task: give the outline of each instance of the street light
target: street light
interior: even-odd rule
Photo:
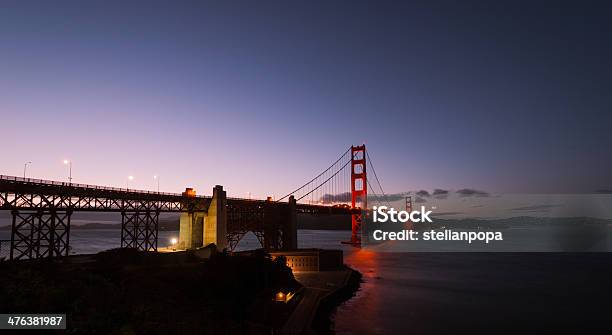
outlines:
[[[72,169],[72,161],[68,160],[64,160],[64,162],[62,162],[66,165],[69,165],[69,183],[73,182],[72,181],[72,177],[71,173]]]
[[[126,183],[126,189],[129,189],[129,182],[133,180],[134,178],[134,177],[130,175],[129,177],[128,175],[128,179]]]
[[[160,180],[159,182],[160,178],[156,175],[153,176],[154,180],[158,181],[157,182],[157,193],[159,193],[159,188],[160,190],[159,184]]]
[[[28,165],[32,163],[33,162],[29,161],[25,163],[24,166],[23,174],[23,178],[26,179],[26,170]]]

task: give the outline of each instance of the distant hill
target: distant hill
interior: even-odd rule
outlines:
[[[552,218],[543,218],[523,216],[518,217],[499,219],[445,219],[435,218],[433,223],[429,224],[419,224],[418,229],[454,228],[473,229],[524,227],[538,225],[559,225],[578,224],[601,225],[612,225],[612,220],[584,217]],[[350,215],[332,215],[316,216],[308,214],[300,214],[298,217],[298,229],[317,230],[351,230],[351,219]],[[71,229],[121,229],[121,223],[109,223],[91,222],[83,224],[72,224]],[[175,231],[179,230],[179,222],[178,217],[174,218],[160,218],[159,225],[159,231]],[[11,230],[10,224],[4,226],[0,226],[0,230]]]
[[[118,230],[121,229],[121,223],[107,223],[91,222],[84,224],[72,224],[71,229],[83,230],[108,229],[112,230],[114,229]],[[170,219],[159,219],[159,231],[179,231],[179,222],[177,218],[176,220]],[[4,226],[0,226],[0,230],[11,230],[11,225],[6,225]]]
[[[421,229],[454,228],[471,229],[495,229],[515,227],[541,226],[548,225],[574,225],[578,224],[597,225],[612,225],[612,220],[584,217],[552,218],[544,218],[524,216],[500,219],[448,219],[434,218],[434,223],[420,224],[414,228]],[[351,230],[351,217],[348,215],[332,215],[319,217],[305,214],[298,216],[298,229],[327,230]],[[401,226],[396,223],[388,223],[388,225]]]
[[[521,216],[522,217],[517,217],[498,219],[442,219],[436,218],[433,223],[424,225],[433,228],[440,228],[444,226],[448,228],[466,228],[470,229],[481,228],[503,228],[554,225],[582,224],[597,225],[605,225],[612,224],[612,220],[587,217],[576,217],[548,218]]]

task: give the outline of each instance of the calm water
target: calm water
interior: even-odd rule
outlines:
[[[504,234],[504,241],[497,241],[487,244],[480,242],[474,242],[470,244],[460,241],[447,242],[417,241],[389,241],[377,244],[367,244],[365,248],[373,251],[385,253],[402,252],[428,252],[435,251],[444,252],[467,251],[516,251],[525,252],[576,251],[565,247],[584,246],[584,243],[577,243],[577,241],[584,241],[586,238],[570,233],[562,233],[550,227],[534,227],[532,228],[512,228],[502,230]],[[70,238],[71,254],[77,254],[96,253],[101,251],[120,247],[120,230],[114,229],[72,229]],[[299,248],[323,248],[342,249],[350,252],[354,248],[338,243],[350,239],[350,231],[298,230]],[[603,237],[595,240],[587,239],[587,251],[608,251],[612,245],[612,226],[608,226],[594,236]],[[245,250],[256,249],[260,247],[259,242],[253,234],[249,233],[242,239],[237,250]],[[178,238],[178,231],[160,231],[158,243],[160,247],[169,246],[171,238]],[[10,240],[10,230],[0,230],[0,240]]]

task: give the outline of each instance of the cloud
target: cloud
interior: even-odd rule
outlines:
[[[411,193],[407,192],[402,193],[388,194],[384,196],[379,194],[375,195],[371,194],[368,195],[368,201],[381,202],[393,202],[405,199]],[[344,192],[346,193],[334,194],[325,194],[318,199],[325,204],[336,203],[346,203],[351,201],[351,192]]]
[[[546,204],[542,205],[536,205],[520,207],[509,209],[509,211],[514,211],[533,212],[539,212],[546,211],[552,208],[562,207],[560,206],[562,205],[552,204]]]
[[[433,193],[431,194],[436,195],[445,195],[449,193],[449,191],[448,190],[438,189],[434,189]]]
[[[438,212],[436,213],[432,213],[431,215],[435,217],[436,216],[448,216],[455,215],[464,214],[464,212]]]
[[[449,193],[449,191],[448,190],[438,189],[434,189],[433,193],[431,194],[437,199],[445,199],[448,197]]]
[[[425,190],[421,190],[417,192],[416,191],[416,195],[420,197],[429,197],[430,195],[431,194],[427,191]]]
[[[384,197],[379,195],[379,198],[383,199],[389,202],[392,202],[402,200],[410,193],[406,192],[403,192],[405,193],[386,194]]]
[[[466,189],[461,189],[456,191],[456,193],[463,197],[477,196],[478,197],[488,197],[489,195],[489,193],[483,191],[479,191],[479,190],[464,188]]]
[[[340,202],[342,203],[351,201],[351,193],[349,192],[344,192],[346,193],[334,194],[324,194],[319,200],[323,202],[325,204],[336,203]]]
[[[414,203],[426,203],[427,201],[427,200],[421,197],[417,197],[419,196],[415,197]]]
[[[599,189],[601,190],[597,190],[596,193],[605,194],[612,194],[612,190],[608,189]]]

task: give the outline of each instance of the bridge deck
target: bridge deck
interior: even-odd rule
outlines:
[[[214,197],[198,196],[187,193],[181,194],[117,188],[94,185],[62,182],[0,175],[0,210],[10,210],[12,217],[10,259],[19,259],[64,256],[69,254],[69,239],[72,213],[76,211],[121,212],[121,246],[143,250],[157,250],[158,225],[160,212],[206,213],[210,215],[211,233],[206,235],[209,240],[226,242],[232,251],[248,231],[253,231],[264,248],[281,249],[296,245],[295,213],[322,214],[350,214],[352,210],[346,207],[339,207],[235,198],[227,198],[221,186],[215,187]],[[188,236],[198,236],[204,232],[202,218],[190,214],[185,217],[186,221]],[[204,241],[203,236],[194,239],[198,245]],[[222,225],[216,228],[219,212]],[[199,229],[199,233],[190,231],[190,229]]]
[[[207,211],[212,198],[208,196],[189,196],[179,193],[160,192],[74,183],[0,175],[0,210],[11,210],[18,209],[29,210],[46,209],[84,211],[119,211],[154,210],[162,212],[174,212]],[[354,211],[348,208],[322,205],[300,204],[296,205],[298,213],[323,214],[349,214]],[[240,198],[233,198],[227,197],[228,207],[258,207],[266,205],[279,206],[286,206],[287,202],[273,202]]]

